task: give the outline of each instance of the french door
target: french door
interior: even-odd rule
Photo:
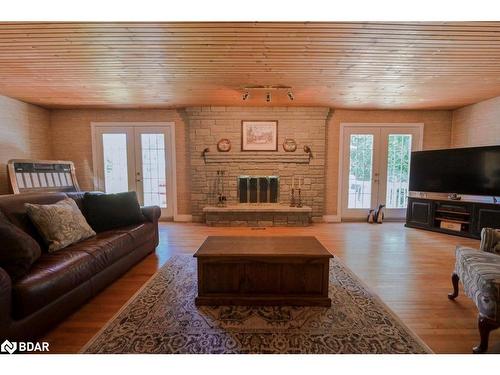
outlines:
[[[412,151],[422,150],[422,124],[389,125],[369,125],[347,124],[342,126],[343,141],[343,150],[341,192],[341,211],[342,219],[361,219],[366,217],[370,208],[377,208],[381,203],[385,205],[385,217],[389,219],[401,219],[405,217],[406,213],[409,177],[410,157]]]
[[[96,184],[98,189],[110,193],[129,191],[136,191],[141,205],[158,205],[162,211],[162,218],[172,218],[174,213],[173,195],[172,150],[172,143],[171,128],[167,126],[136,126],[130,125],[122,126],[96,125],[94,129],[94,146],[96,164],[95,168],[97,177]]]

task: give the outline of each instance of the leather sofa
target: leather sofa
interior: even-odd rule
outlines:
[[[161,212],[159,206],[142,207],[145,222],[138,224],[99,233],[93,237],[53,253],[43,252],[41,257],[35,262],[27,275],[13,284],[6,271],[0,268],[0,343],[6,338],[12,340],[31,340],[41,335],[70,314],[92,297],[123,274],[147,255],[155,250],[159,242],[158,223]],[[43,242],[26,214],[24,203],[53,204],[69,196],[82,208],[83,193],[34,193],[32,194],[10,195],[0,196],[0,214],[34,238],[43,246]]]

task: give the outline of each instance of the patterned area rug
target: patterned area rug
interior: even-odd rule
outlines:
[[[314,307],[246,307],[240,306],[198,307],[194,304],[197,288],[196,260],[189,256],[176,256],[161,268],[150,280],[94,338],[81,351],[85,353],[386,353],[431,353],[430,349],[402,323],[378,297],[369,291],[355,275],[336,258],[331,260],[329,296],[332,300],[332,308]]]

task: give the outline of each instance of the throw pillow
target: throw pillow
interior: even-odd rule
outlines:
[[[53,252],[90,237],[96,234],[89,225],[74,200],[70,198],[65,199],[52,205],[42,205],[25,203],[26,210],[29,217],[48,246],[48,251]]]
[[[94,193],[87,192],[84,197],[84,210],[88,221],[91,226],[96,232],[100,232],[126,226],[144,222],[145,220],[138,202],[136,192],[128,192],[112,194]]]
[[[0,219],[0,265],[9,275],[13,282],[26,275],[33,264],[41,255],[41,249],[39,244],[29,235],[8,221]]]

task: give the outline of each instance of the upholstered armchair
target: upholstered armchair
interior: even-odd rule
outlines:
[[[456,253],[456,260],[455,269],[452,275],[452,282],[454,291],[448,295],[449,299],[454,300],[458,295],[458,284],[461,279],[464,288],[465,294],[473,300],[479,311],[478,318],[478,325],[480,336],[480,343],[472,349],[474,353],[484,353],[488,348],[489,333],[493,330],[500,327],[500,229],[484,228],[481,233],[481,239],[480,250],[459,246],[457,246]]]

